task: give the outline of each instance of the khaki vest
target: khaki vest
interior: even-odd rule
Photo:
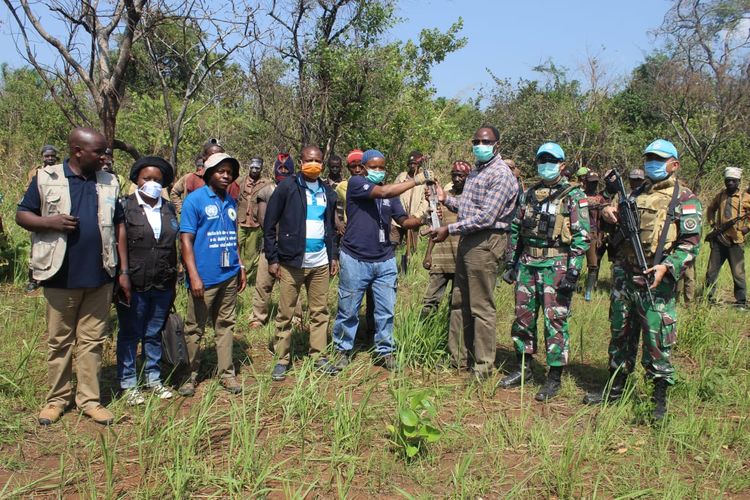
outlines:
[[[654,185],[651,190],[638,196],[636,201],[640,217],[640,237],[646,257],[652,258],[656,252],[662,230],[667,217],[667,212],[672,196],[675,184],[674,179],[670,178]],[[668,230],[664,248],[664,254],[669,251],[678,237],[677,225],[673,221]]]
[[[551,188],[540,186],[531,189],[531,196],[527,197],[523,220],[521,222],[521,235],[524,241],[535,240],[537,244],[542,240],[545,247],[554,247],[562,245],[569,245],[572,241],[570,214],[566,200],[569,198],[570,190],[565,194],[545,203],[535,211],[535,206],[547,199],[551,193]],[[560,189],[568,189],[574,187],[573,184],[569,184]],[[541,221],[546,216],[546,221]],[[548,229],[544,229],[545,223]]]
[[[116,176],[102,171],[96,171],[98,206],[98,218],[102,244],[102,265],[110,276],[114,277],[118,260],[114,223],[115,207],[120,188]],[[34,279],[41,281],[49,279],[57,273],[62,266],[67,246],[67,234],[62,232],[46,231],[32,233],[31,263]],[[63,165],[59,164],[40,169],[37,175],[38,186],[41,202],[41,216],[45,217],[63,214],[70,215],[71,201],[68,181],[64,174]]]

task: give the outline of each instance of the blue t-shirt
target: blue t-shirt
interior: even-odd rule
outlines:
[[[346,212],[347,218],[346,231],[341,243],[343,252],[358,260],[368,262],[381,262],[394,258],[394,251],[390,239],[391,220],[397,220],[407,215],[398,197],[387,199],[371,199],[369,195],[375,185],[364,176],[352,176],[348,182],[346,202]]]
[[[183,203],[181,212],[180,233],[192,233],[195,237],[193,245],[196,267],[205,287],[215,286],[237,275],[240,270],[237,242],[237,203],[228,193],[222,201],[208,185],[188,194]],[[189,278],[185,284],[189,287]],[[222,266],[223,262],[229,265]]]
[[[66,250],[61,267],[55,275],[40,284],[45,287],[70,289],[85,288],[97,288],[112,280],[104,268],[102,258],[102,243],[98,220],[98,201],[95,173],[88,177],[76,175],[70,168],[66,158],[63,163],[63,170],[68,183],[71,202],[70,216],[79,218],[78,228],[67,236]],[[28,211],[41,216],[41,198],[39,192],[37,177],[35,175],[17,207],[17,211]],[[118,199],[115,204],[115,212],[113,222],[116,225],[124,222],[124,216],[122,207]]]

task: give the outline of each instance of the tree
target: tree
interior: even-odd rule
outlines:
[[[750,0],[677,0],[666,16],[657,34],[667,41],[667,58],[661,58],[659,65],[649,65],[654,83],[651,94],[652,102],[680,140],[688,156],[695,162],[694,190],[700,190],[700,181],[706,174],[714,154],[732,137],[732,132],[742,125],[749,111],[750,79]]]
[[[69,2],[52,0],[35,3],[33,9],[28,0],[20,0],[20,6],[14,6],[10,0],[4,0],[18,28],[25,50],[25,58],[36,70],[46,85],[55,101],[73,126],[82,125],[94,126],[97,121],[110,146],[129,152],[135,159],[140,155],[136,148],[117,139],[116,134],[117,115],[123,102],[126,81],[125,76],[130,60],[132,46],[137,39],[137,32],[147,0],[123,0],[101,6],[88,0]],[[54,65],[47,65],[38,60],[32,45],[32,32],[37,35],[61,56]],[[42,16],[51,16],[64,23],[67,31],[65,40],[54,36],[47,28],[50,23],[42,20]],[[81,99],[77,88],[79,84],[83,85],[91,99],[98,120],[92,119],[87,103]]]

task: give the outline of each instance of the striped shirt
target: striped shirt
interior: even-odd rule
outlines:
[[[302,268],[313,268],[328,265],[328,257],[324,239],[325,235],[324,216],[327,202],[323,183],[315,182],[305,182],[305,191],[307,208],[306,223],[306,231],[305,252],[302,264]]]
[[[468,175],[461,197],[448,196],[443,204],[453,211],[458,213],[458,221],[448,226],[450,234],[459,234],[463,235],[487,229],[496,229],[509,230],[515,207],[518,194],[518,182],[510,169],[498,154],[485,164],[477,164]]]

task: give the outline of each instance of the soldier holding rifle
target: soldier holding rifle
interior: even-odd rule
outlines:
[[[618,187],[618,204],[602,209],[602,217],[609,222],[618,225],[620,239],[614,246],[620,247],[613,265],[613,284],[610,309],[611,335],[609,350],[610,379],[603,392],[589,393],[583,401],[588,404],[596,404],[606,400],[610,402],[620,399],[624,391],[627,375],[633,371],[637,352],[639,327],[643,332],[643,347],[642,362],[648,378],[653,381],[654,420],[663,420],[667,410],[667,390],[674,382],[674,368],[671,362],[671,350],[676,341],[676,285],[688,264],[695,260],[700,246],[702,222],[702,206],[696,196],[676,179],[676,173],[680,166],[677,150],[671,142],[659,139],[653,142],[644,151],[644,169],[647,181],[628,196],[619,174],[613,170],[605,179]]]
[[[706,238],[710,245],[711,251],[706,278],[706,285],[709,301],[714,302],[715,287],[719,272],[724,262],[728,260],[734,283],[734,294],[737,306],[746,308],[746,287],[744,261],[744,248],[745,236],[750,230],[748,219],[750,215],[750,195],[742,192],[739,188],[742,169],[728,166],[725,170],[724,177],[725,189],[718,193],[708,206],[706,213],[707,220],[713,229]]]

